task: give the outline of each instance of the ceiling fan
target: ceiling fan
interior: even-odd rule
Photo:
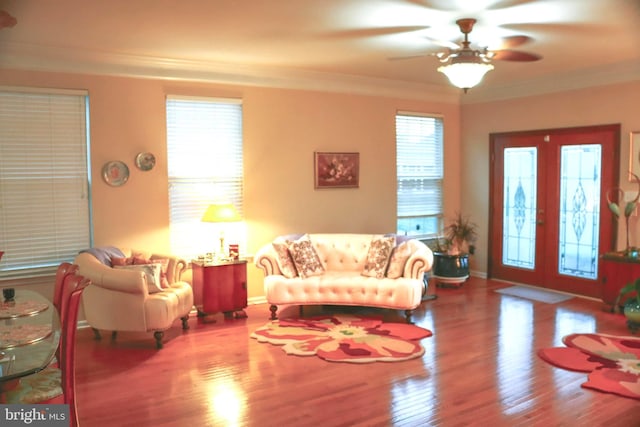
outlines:
[[[446,51],[433,54],[444,64],[437,69],[447,76],[453,85],[463,89],[465,93],[470,88],[478,84],[487,72],[493,69],[492,60],[501,60],[523,62],[528,62],[540,60],[541,56],[536,54],[510,49],[522,45],[530,40],[529,36],[519,35],[503,38],[501,49],[493,50],[486,47],[477,50],[470,47],[469,34],[477,20],[472,18],[466,18],[455,21],[464,35],[464,39],[460,45],[449,42],[437,42],[450,48]]]
[[[541,56],[531,53],[510,49],[523,44],[531,40],[530,37],[522,35],[512,36],[503,39],[501,49],[495,50],[490,50],[487,46],[479,50],[475,49],[471,49],[468,37],[477,21],[472,18],[466,18],[455,21],[464,35],[464,39],[459,47],[456,43],[447,43],[453,46],[446,52],[439,52],[435,54],[443,63],[452,58],[459,56],[464,56],[470,53],[488,61],[493,59],[500,60],[527,62],[540,60]]]

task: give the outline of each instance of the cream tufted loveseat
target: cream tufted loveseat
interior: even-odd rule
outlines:
[[[426,290],[425,272],[430,270],[433,263],[433,255],[430,249],[422,242],[402,236],[386,235],[395,237],[396,242],[390,260],[394,265],[396,278],[386,277],[389,271],[385,270],[382,277],[372,277],[363,275],[373,239],[382,236],[370,234],[310,234],[306,235],[310,241],[322,265],[322,271],[303,277],[290,272],[286,278],[281,256],[277,249],[285,245],[290,248],[290,244],[302,235],[280,236],[259,249],[255,257],[255,263],[264,273],[264,287],[267,301],[270,305],[271,319],[276,319],[277,305],[342,305],[367,306],[403,310],[407,321],[411,322],[412,311],[420,305],[422,296]],[[402,243],[403,257],[393,256]]]

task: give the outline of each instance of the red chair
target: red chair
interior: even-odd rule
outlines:
[[[62,324],[65,315],[62,311],[62,303],[63,283],[65,278],[68,274],[75,273],[78,269],[77,265],[66,262],[60,264],[57,270],[54,288],[53,303],[54,307],[58,310]]]
[[[62,376],[62,386],[64,401],[70,408],[70,426],[77,426],[77,409],[75,397],[75,340],[79,308],[83,291],[91,282],[83,277],[75,274],[74,270],[65,277],[63,288],[63,310],[66,310],[64,323],[62,329],[60,343],[60,359],[59,366]],[[68,305],[64,308],[64,300]]]
[[[59,315],[61,326],[65,323],[67,307],[68,303],[67,298],[63,298],[64,281],[67,275],[77,272],[79,266],[66,262],[60,264],[57,270],[54,287],[53,304]],[[61,346],[58,346],[55,354],[56,358],[56,362],[60,357],[60,350]]]
[[[49,366],[42,371],[21,379],[15,388],[0,394],[0,403],[9,404],[57,404],[61,403],[68,404],[70,409],[70,426],[77,426],[77,410],[75,398],[75,339],[79,307],[82,293],[91,282],[75,273],[76,268],[61,265],[59,269],[67,268],[66,274],[61,272],[62,279],[59,286],[61,308],[61,333],[59,347],[58,367]]]

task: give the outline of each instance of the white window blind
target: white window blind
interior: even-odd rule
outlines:
[[[438,234],[441,227],[443,212],[442,187],[443,179],[443,118],[409,113],[397,113],[396,118],[397,184],[397,222],[398,234],[417,236],[432,236]]]
[[[79,251],[91,245],[89,183],[87,162],[87,128],[88,114],[86,93],[54,91],[54,93],[13,91],[2,89],[0,93],[0,247],[5,253],[0,263],[0,280],[34,277],[51,274],[61,262],[72,261]]]
[[[220,230],[213,230],[217,224],[201,223],[201,217],[210,203],[232,202],[240,215],[243,216],[243,164],[242,105],[239,100],[227,99],[175,97],[171,96],[167,98],[167,133],[171,248],[173,252],[187,258],[215,250],[220,246],[216,240]],[[241,244],[241,253],[246,249],[243,238],[237,234],[242,232],[232,224],[226,224],[224,229],[226,241]]]

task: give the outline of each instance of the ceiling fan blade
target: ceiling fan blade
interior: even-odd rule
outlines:
[[[511,36],[503,38],[500,45],[497,50],[510,49],[515,47],[520,46],[531,41],[532,39],[531,37],[523,35],[518,35],[514,36]]]
[[[507,50],[499,50],[495,51],[490,51],[492,55],[490,59],[523,62],[528,62],[537,61],[543,58],[539,55],[535,54],[521,51]]]
[[[368,37],[390,35],[424,30],[431,27],[423,25],[421,26],[399,26],[376,28],[370,28],[350,29],[338,31],[332,31],[323,35],[323,37],[332,38],[348,38],[361,37],[363,38]]]
[[[406,60],[424,57],[430,56],[433,55],[428,53],[425,53],[421,54],[412,55],[393,57],[389,57],[388,60],[393,61],[402,60]]]
[[[453,50],[455,50],[460,49],[460,45],[454,42],[446,40],[441,40],[428,37],[425,36],[424,38],[435,45]]]
[[[450,0],[403,0],[403,2],[427,8],[450,12],[459,12],[461,7],[461,6],[455,3],[462,3],[460,2],[453,2]],[[537,0],[492,0],[492,4],[486,5],[486,10],[492,10],[512,7],[536,1]]]
[[[561,36],[568,35],[579,35],[579,36],[592,34],[595,32],[604,32],[608,30],[605,25],[593,23],[574,23],[570,24],[566,23],[542,22],[518,22],[520,23],[506,24],[502,24],[501,27],[506,29],[510,29],[515,31],[534,32],[551,32],[560,34]]]
[[[408,4],[413,5],[424,8],[428,10],[430,9],[438,11],[449,12],[459,12],[460,8],[455,1],[447,0],[396,0]]]
[[[8,28],[15,26],[17,22],[16,18],[11,15],[7,12],[3,10],[0,10],[0,29],[7,27]]]
[[[532,3],[536,0],[496,0],[498,1],[494,1],[491,5],[487,7],[488,10],[503,9],[516,6],[522,5],[528,3]]]

